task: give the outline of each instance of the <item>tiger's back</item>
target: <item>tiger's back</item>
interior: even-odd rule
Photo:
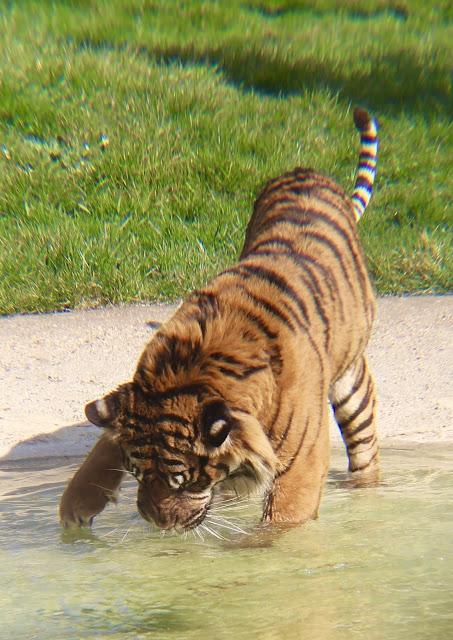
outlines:
[[[271,281],[277,273],[286,289],[286,299],[282,297],[282,304],[299,308],[303,318],[303,331],[309,331],[318,344],[319,352],[326,356],[332,380],[339,378],[364,347],[368,339],[375,312],[374,297],[359,238],[351,200],[339,186],[329,178],[310,169],[297,169],[269,182],[256,201],[253,214],[247,229],[245,243],[241,255],[241,264],[247,269],[264,266],[269,270]]]

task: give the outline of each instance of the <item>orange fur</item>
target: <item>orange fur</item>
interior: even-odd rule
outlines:
[[[213,279],[207,286],[191,295],[145,347],[132,382],[86,408],[89,420],[107,429],[109,446],[121,453],[123,463],[139,480],[138,507],[143,516],[164,528],[193,528],[205,518],[217,484],[244,477],[265,491],[263,519],[270,522],[298,523],[316,516],[329,461],[328,400],[332,403],[348,451],[351,472],[376,473],[379,451],[375,431],[375,394],[364,356],[374,316],[374,298],[357,232],[353,202],[333,180],[309,169],[297,169],[268,182],[255,203],[239,262]],[[67,507],[67,502],[84,501],[72,480],[63,498],[62,521],[80,521],[80,507]],[[88,459],[77,473],[88,487],[92,458]],[[368,121],[362,111],[359,121],[365,126]]]

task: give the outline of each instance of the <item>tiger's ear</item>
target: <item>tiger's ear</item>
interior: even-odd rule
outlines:
[[[237,422],[232,416],[226,404],[221,400],[215,400],[206,404],[202,410],[201,419],[201,428],[204,442],[209,447],[218,447],[222,445]]]
[[[85,414],[88,420],[95,425],[104,428],[113,428],[115,420],[119,412],[119,400],[118,393],[114,392],[102,398],[89,403],[85,407]]]

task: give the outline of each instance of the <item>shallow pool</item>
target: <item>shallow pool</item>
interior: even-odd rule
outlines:
[[[17,640],[86,638],[152,639],[303,639],[432,640],[453,639],[453,450],[427,447],[383,451],[383,482],[378,488],[353,489],[348,482],[343,454],[335,453],[319,521],[274,537],[251,530],[257,514],[257,505],[233,504],[218,512],[213,534],[206,531],[184,537],[151,531],[135,512],[133,483],[126,484],[119,507],[111,507],[98,518],[91,533],[75,534],[61,531],[57,521],[57,504],[65,482],[76,465],[51,468],[40,462],[26,468],[2,463],[0,474],[0,638]]]

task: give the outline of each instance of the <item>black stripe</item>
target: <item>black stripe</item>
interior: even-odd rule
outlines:
[[[281,405],[282,407],[281,398],[281,392],[279,389],[279,394],[278,396],[276,408],[272,417],[269,422],[270,426],[270,428],[267,434],[266,434],[269,439],[272,439],[272,437],[274,433],[274,429],[277,423],[278,418],[280,413]]]
[[[261,241],[251,247],[247,253],[247,256],[257,253],[261,247],[270,246],[268,245],[275,246],[281,248],[288,249],[289,252],[294,253],[296,252],[294,245],[291,241],[283,238],[272,238],[265,240]]]
[[[310,222],[315,221],[321,220],[323,224],[325,224],[328,226],[341,236],[347,245],[349,250],[357,261],[357,254],[353,246],[351,237],[341,225],[339,225],[337,221],[329,215],[315,209],[311,209],[311,210],[303,212],[310,216]]]
[[[365,176],[361,176],[359,177],[358,177],[355,184],[355,188],[361,187],[366,189],[370,194],[372,193],[373,185],[371,181]]]
[[[301,209],[299,210],[295,209],[295,211],[299,211],[299,213],[293,214],[289,212],[282,213],[278,212],[272,216],[268,217],[265,222],[262,226],[261,231],[264,232],[278,225],[283,224],[288,224],[302,228],[308,227],[312,225],[312,221],[309,219],[301,219],[301,215],[307,212]]]
[[[163,413],[154,418],[149,421],[154,425],[156,425],[165,422],[171,422],[179,424],[185,426],[190,426],[191,422],[185,418],[184,418],[177,414],[167,413]]]
[[[201,398],[205,392],[205,389],[203,385],[194,383],[196,384],[181,385],[180,387],[171,388],[164,391],[155,391],[147,395],[150,401],[156,403],[163,400],[173,398],[180,396],[193,396]]]
[[[356,381],[351,389],[349,394],[339,402],[334,404],[334,410],[336,411],[345,405],[360,388],[365,377],[366,367],[362,359],[362,365],[360,377]]]
[[[340,425],[342,430],[345,430],[368,406],[370,400],[373,387],[372,386],[371,377],[368,381],[367,389],[365,395],[362,400],[359,406],[346,420],[342,421]],[[354,434],[355,432],[347,433],[348,437]]]
[[[126,425],[131,431],[135,431],[141,434],[138,438],[145,439],[150,435],[149,430],[154,428],[156,426],[171,422],[178,424],[189,430],[188,434],[184,435],[178,432],[168,431],[162,428],[159,429],[159,433],[175,435],[176,438],[191,440],[194,440],[190,429],[192,423],[179,415],[171,414],[162,414],[153,418],[141,415],[137,413],[133,413],[128,417],[134,421]],[[136,423],[140,422],[147,429],[144,429]]]
[[[147,447],[158,446],[166,448],[168,444],[168,438],[174,438],[175,441],[182,442],[193,443],[193,436],[184,436],[176,432],[170,432],[160,431],[158,432],[154,432],[144,436],[129,438],[127,442],[128,446],[141,447]]]
[[[274,271],[258,265],[241,263],[241,268],[253,276],[266,281],[270,283],[286,295],[294,302],[295,302],[302,313],[305,319],[307,319],[307,309],[302,299],[288,282]],[[294,312],[292,312],[295,320],[300,324],[300,320]]]
[[[304,430],[295,453],[291,457],[285,469],[281,471],[276,474],[276,478],[280,478],[288,472],[291,468],[294,462],[298,456],[302,447],[308,428],[308,419],[307,419]]]
[[[136,431],[140,433],[144,433],[144,429],[142,425],[148,428],[149,424],[149,418],[133,413],[127,415],[127,420],[125,424],[126,428],[132,431]],[[138,424],[137,421],[141,423],[142,424]]]
[[[376,167],[370,163],[366,160],[364,160],[360,159],[359,163],[358,170],[366,169],[374,173],[376,172]]]
[[[359,467],[354,467],[352,472],[361,471],[367,468],[377,457],[379,453],[379,451],[377,450],[374,455],[370,458],[370,460],[363,465]]]
[[[272,345],[266,349],[266,353],[269,359],[270,365],[274,375],[279,376],[281,375],[283,368],[283,361],[281,352],[280,348],[276,345]]]
[[[196,299],[196,303],[199,309],[199,316],[198,321],[202,335],[204,338],[206,333],[206,323],[214,318],[219,312],[219,305],[217,297],[213,293],[201,292],[197,292]]]
[[[252,366],[247,368],[241,372],[237,372],[231,369],[228,369],[224,367],[219,367],[219,371],[225,375],[238,379],[242,380],[247,378],[254,374],[267,368],[267,365],[260,365],[258,366]]]
[[[376,440],[374,432],[373,434],[362,440],[347,445],[348,452],[351,453],[357,448],[361,445],[369,444],[369,443],[373,441],[373,446]],[[363,453],[373,447],[369,447],[369,448],[365,450],[359,453]]]
[[[308,271],[307,263],[321,271],[328,286],[330,296],[333,301],[333,293],[338,290],[338,285],[330,270],[320,263],[314,258],[308,254],[304,253],[297,249],[291,241],[280,238],[277,239],[266,240],[254,247],[253,250],[258,249],[256,254],[260,255],[259,245],[265,246],[266,244],[273,243],[281,244],[286,247],[292,252],[290,257],[291,257],[296,261],[298,265],[302,267]]]
[[[348,438],[352,437],[356,435],[367,428],[369,426],[370,426],[374,419],[374,410],[372,409],[371,415],[365,420],[361,423],[351,432],[347,434]]]
[[[154,344],[157,348],[155,350],[153,362],[153,372],[156,377],[161,377],[167,367],[169,363],[170,352],[170,344],[171,340],[166,336],[159,335],[154,338]]]
[[[152,448],[150,452],[131,451],[131,456],[134,457],[145,459],[145,458],[152,459],[158,462],[160,460],[153,450],[156,446],[162,449],[167,453],[179,455],[184,454],[184,450],[181,449],[169,444],[164,438],[159,438],[158,436],[154,436],[146,439],[133,439],[126,444],[131,447]],[[188,444],[189,447],[190,445],[189,441],[185,440]]]
[[[357,200],[362,204],[363,208],[366,208],[367,204],[365,200],[358,194],[354,192],[353,196],[351,197],[355,200]]]
[[[285,174],[278,178],[272,180],[266,185],[256,201],[255,206],[261,200],[270,195],[279,189],[283,189],[290,185],[294,183],[296,184],[300,179],[293,173]]]
[[[247,366],[246,363],[231,356],[219,352],[210,353],[210,358],[218,362],[222,362],[237,367],[241,367],[241,371],[238,372],[233,370],[222,367],[218,369],[228,375],[241,379],[248,377],[254,373],[267,368],[267,365],[263,364],[264,365]]]
[[[283,322],[293,333],[295,330],[295,328],[289,317],[280,309],[268,301],[256,295],[251,292],[243,285],[236,285],[241,289],[247,294],[248,299],[252,300],[256,305],[260,306],[267,311],[274,317]]]
[[[320,270],[324,278],[324,282],[326,283],[330,294],[330,299],[334,302],[338,298],[340,305],[341,314],[344,320],[344,309],[342,299],[337,295],[339,291],[338,288],[338,284],[335,278],[330,269],[326,267],[320,263],[314,258],[308,254],[304,253],[298,252],[299,259],[304,261],[306,270],[308,263],[316,269]]]
[[[355,234],[356,230],[356,220],[352,218],[353,214],[349,202],[345,201],[344,198],[334,200],[330,197],[326,197],[328,196],[324,193],[316,193],[316,200],[330,207],[336,211],[334,212],[341,215],[340,219],[347,223],[349,229]]]
[[[347,269],[344,263],[343,258],[336,245],[327,237],[323,234],[319,232],[315,231],[307,231],[305,235],[320,243],[329,248],[329,249],[335,256],[340,265],[344,275],[346,282],[351,285],[350,281],[350,277]]]
[[[175,466],[181,466],[185,468],[187,466],[186,465],[183,461],[174,459],[168,459],[162,456],[159,460],[160,463],[164,463],[166,465],[174,467]]]
[[[317,188],[322,189],[329,191],[339,197],[344,198],[344,190],[338,186],[331,183],[324,182],[323,180],[315,180],[312,184],[308,184],[302,183],[295,187],[296,188],[291,188],[291,192],[297,195],[302,195],[306,192]]]
[[[261,318],[252,312],[242,307],[236,307],[235,310],[240,313],[244,316],[265,335],[270,340],[275,340],[279,334],[273,331],[265,324]],[[238,288],[243,289],[249,298],[249,293],[245,287],[239,284]]]
[[[266,205],[262,205],[260,208],[260,214],[264,215],[269,212],[272,208],[277,207],[284,207],[287,205],[294,206],[295,202],[295,197],[288,197],[287,191],[285,189],[281,195],[277,195],[269,201]]]
[[[288,253],[282,252],[282,255],[291,256],[309,275],[316,284],[319,291],[321,291],[319,280],[314,275],[313,271],[309,268],[309,264],[319,270],[323,276],[323,282],[326,284],[331,301],[335,301],[335,295],[338,291],[338,285],[330,270],[322,265],[311,256],[298,250],[291,241],[283,238],[277,238],[261,241],[252,247],[247,255],[279,255],[264,251],[261,248],[270,245],[288,249]],[[344,313],[343,302],[339,298],[340,306],[340,313],[344,319]]]
[[[130,457],[132,457],[138,459],[151,459],[151,455],[142,451],[131,450],[130,453]]]
[[[375,143],[377,140],[377,135],[363,134],[361,136],[361,144],[362,142],[367,143]]]
[[[290,412],[290,416],[284,433],[280,436],[280,440],[274,451],[276,452],[280,450],[280,449],[286,441],[286,438],[291,428],[294,415],[294,409]]]
[[[312,282],[308,281],[302,274],[301,278],[305,284],[311,294],[314,305],[318,314],[319,315],[324,326],[325,340],[325,346],[327,347],[329,343],[330,339],[330,324],[322,305],[320,296],[318,291],[313,287]]]
[[[299,266],[304,268],[304,274],[300,274],[299,277],[307,288],[312,297],[313,303],[326,328],[328,328],[329,323],[321,304],[319,295],[320,291],[315,289],[312,283],[315,281],[317,286],[319,286],[319,281],[313,279],[312,272],[307,269],[307,266],[297,253],[290,255],[286,254],[285,257],[295,262]],[[262,250],[260,249],[255,252],[256,256],[273,256],[276,254],[271,251]],[[311,280],[307,280],[304,276],[307,273]],[[307,308],[304,304],[305,309],[304,310],[307,317],[308,315]]]
[[[134,376],[134,380],[145,394],[152,393],[154,392],[153,382],[149,380],[149,373],[146,366],[140,361],[139,362]],[[152,339],[156,339],[155,337]]]
[[[365,160],[369,160],[376,161],[377,157],[377,154],[371,153],[367,151],[361,151],[359,157],[359,165],[365,158]]]
[[[347,281],[349,282],[349,277],[340,253],[333,243],[328,240],[328,238],[317,232],[307,228],[313,226],[313,221],[317,218],[322,220],[333,229],[339,233],[346,243],[351,254],[354,259],[354,268],[360,284],[363,298],[365,299],[365,276],[362,270],[359,268],[361,264],[361,257],[354,248],[351,239],[343,228],[338,225],[333,219],[315,210],[310,210],[310,212],[306,211],[302,213],[310,213],[310,219],[301,220],[297,214],[279,216],[275,216],[267,220],[266,226],[272,227],[277,225],[284,224],[294,225],[301,228],[305,228],[304,233],[305,237],[316,237],[324,244],[328,244],[330,248],[335,254],[341,265]]]
[[[220,361],[225,363],[233,365],[242,366],[244,363],[236,358],[220,352],[212,352],[209,357],[214,360],[216,361]]]

